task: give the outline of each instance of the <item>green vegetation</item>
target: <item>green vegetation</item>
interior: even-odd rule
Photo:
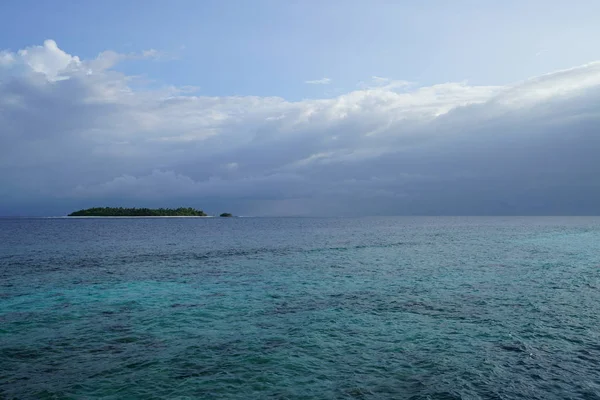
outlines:
[[[234,216],[230,213],[224,213],[220,214],[220,217],[232,217]]]
[[[92,208],[75,211],[67,216],[150,216],[207,216],[203,211],[188,207],[186,208],[182,207],[175,209],[164,208],[154,209],[145,208],[101,207],[95,207],[97,208]]]

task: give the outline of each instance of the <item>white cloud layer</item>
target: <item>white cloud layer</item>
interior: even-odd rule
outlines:
[[[325,77],[326,78],[323,78],[315,80],[308,80],[304,82],[308,84],[322,85],[326,85],[331,83],[333,81],[329,78]]]
[[[0,214],[47,212],[63,213],[72,208],[106,204],[162,206],[180,204],[247,214],[600,214],[600,132],[600,62],[553,73],[505,87],[446,83],[423,87],[373,76],[370,84],[334,98],[291,102],[279,97],[213,97],[192,95],[189,88],[133,89],[132,78],[111,68],[126,58],[155,58],[161,55],[154,50],[126,55],[108,51],[91,60],[82,60],[61,50],[53,40],[15,52],[0,51]]]

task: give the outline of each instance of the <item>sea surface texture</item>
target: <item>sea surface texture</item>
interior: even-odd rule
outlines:
[[[0,399],[544,399],[600,399],[600,219],[596,218],[401,218],[250,218],[0,219]]]

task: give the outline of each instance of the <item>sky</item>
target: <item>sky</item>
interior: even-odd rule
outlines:
[[[6,0],[0,2],[0,197],[0,215],[64,215],[75,209],[97,206],[194,207],[213,213],[266,216],[377,215],[600,215],[600,45],[599,2],[595,0],[445,1],[295,1],[105,0],[101,2]]]

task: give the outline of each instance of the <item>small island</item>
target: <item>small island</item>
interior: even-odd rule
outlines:
[[[232,217],[234,216],[230,213],[224,213],[220,214],[220,217]]]
[[[152,209],[148,208],[134,208],[112,207],[96,207],[94,208],[84,209],[70,213],[68,216],[79,217],[181,217],[185,216],[194,217],[204,217],[208,215],[201,210],[197,210],[190,207],[180,207],[175,209],[165,208]]]

